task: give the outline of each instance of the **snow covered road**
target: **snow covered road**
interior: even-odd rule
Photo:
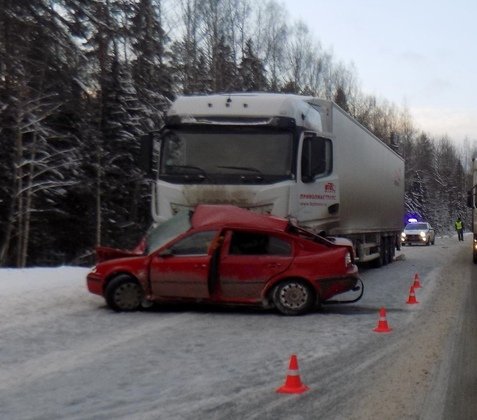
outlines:
[[[256,309],[171,306],[138,313],[114,313],[107,308],[101,298],[88,293],[85,286],[86,269],[66,267],[51,269],[0,270],[1,319],[0,332],[0,418],[12,420],[27,419],[291,419],[412,418],[438,415],[444,408],[433,401],[433,391],[444,391],[437,383],[442,371],[447,339],[458,317],[456,311],[462,301],[473,267],[468,236],[463,243],[454,238],[438,238],[434,247],[403,247],[400,260],[380,269],[361,270],[366,289],[363,300],[351,305],[328,305],[321,311],[298,317],[284,317],[275,312]],[[301,379],[311,389],[302,395],[285,395],[274,392],[285,380],[289,359],[293,352],[298,357]],[[386,308],[388,321],[393,330],[390,334],[373,333],[381,306]],[[415,273],[419,273],[422,288],[417,290],[418,305],[405,304]]]

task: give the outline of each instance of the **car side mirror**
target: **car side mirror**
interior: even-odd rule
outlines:
[[[157,256],[164,258],[166,258],[170,257],[174,255],[174,253],[172,249],[168,248],[158,253]]]

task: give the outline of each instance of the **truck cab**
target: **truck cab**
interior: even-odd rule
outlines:
[[[326,230],[339,215],[339,181],[333,173],[333,155],[331,138],[323,135],[321,116],[317,105],[313,105],[294,95],[263,94],[259,95],[236,94],[178,98],[169,111],[165,126],[161,129],[157,180],[154,191],[153,219],[157,222],[164,221],[185,207],[191,209],[200,203],[215,204],[232,204],[264,214],[272,214],[296,219],[319,230]]]

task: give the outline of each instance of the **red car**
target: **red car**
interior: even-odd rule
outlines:
[[[150,230],[139,247],[132,251],[126,251],[103,247],[97,248],[98,263],[87,276],[87,285],[90,292],[104,297],[108,305],[116,311],[132,311],[155,302],[178,301],[262,305],[266,307],[276,307],[282,314],[295,315],[303,313],[338,294],[359,289],[358,269],[353,262],[353,250],[350,241],[337,239],[331,241],[296,226],[285,219],[254,213],[231,205],[198,205],[194,212],[180,212],[169,220]]]

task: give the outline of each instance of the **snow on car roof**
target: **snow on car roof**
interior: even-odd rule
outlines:
[[[288,224],[288,220],[272,216],[259,214],[231,205],[209,205],[203,204],[196,207],[191,221],[194,228],[210,225],[227,225],[241,227],[249,227],[285,231]]]

